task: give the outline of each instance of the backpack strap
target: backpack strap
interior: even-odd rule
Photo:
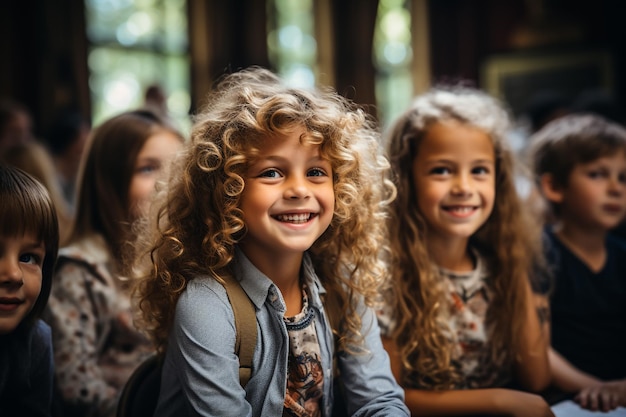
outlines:
[[[239,369],[240,383],[242,387],[245,387],[251,376],[253,354],[256,345],[257,335],[257,328],[256,313],[254,305],[245,292],[238,281],[231,275],[224,276],[224,285],[234,313],[236,333],[235,352],[239,358],[240,365]]]
[[[347,416],[348,412],[345,398],[346,396],[344,386],[339,369],[337,357],[339,353],[340,344],[339,341],[342,323],[343,311],[341,300],[337,292],[329,291],[322,298],[322,300],[327,317],[332,330],[335,353],[332,360],[333,371],[333,395],[334,399],[331,417],[340,417]]]
[[[330,325],[332,330],[333,338],[333,342],[335,350],[335,354],[333,358],[333,376],[336,377],[339,375],[339,369],[337,363],[337,356],[339,349],[339,334],[341,331],[341,319],[343,312],[339,296],[335,293],[331,292],[327,292],[322,298],[322,302]]]

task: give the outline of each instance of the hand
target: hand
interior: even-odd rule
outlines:
[[[582,389],[575,398],[582,408],[585,408],[590,410],[607,412],[621,406],[626,407],[626,380],[617,380],[613,381],[604,382]]]
[[[497,408],[503,414],[510,417],[555,417],[549,405],[540,395],[514,390],[504,389],[496,394]]]

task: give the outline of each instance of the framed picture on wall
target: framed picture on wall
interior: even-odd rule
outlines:
[[[611,54],[606,51],[598,50],[594,51],[580,51],[549,53],[519,53],[489,57],[484,63],[481,69],[481,85],[488,92],[502,99],[510,106],[513,113],[517,116],[523,113],[525,106],[534,95],[545,91],[556,92],[568,99],[572,100],[582,92],[594,90],[602,90],[610,93],[614,86],[613,65]]]

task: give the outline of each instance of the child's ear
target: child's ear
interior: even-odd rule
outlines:
[[[563,187],[556,183],[552,174],[547,173],[540,176],[540,183],[541,191],[545,198],[549,201],[553,203],[562,203],[564,196]]]

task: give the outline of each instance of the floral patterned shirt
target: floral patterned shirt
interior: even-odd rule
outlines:
[[[510,363],[506,352],[501,352],[492,358],[490,337],[491,327],[486,322],[487,314],[492,293],[488,285],[489,272],[483,260],[477,251],[472,251],[476,262],[475,267],[472,271],[460,273],[438,268],[445,290],[449,298],[449,308],[441,319],[446,323],[448,328],[446,332],[454,347],[452,353],[451,362],[463,377],[458,389],[497,387],[505,386],[511,380],[511,368],[506,364]],[[378,319],[382,334],[390,336],[396,325],[388,305],[378,312]],[[417,386],[413,388],[428,389],[432,387]]]
[[[508,356],[503,352],[492,358],[490,339],[491,328],[485,323],[492,293],[486,282],[489,274],[482,259],[475,252],[476,264],[474,270],[466,273],[458,273],[440,268],[440,274],[445,280],[451,300],[448,321],[450,331],[449,336],[455,347],[452,356],[452,362],[464,377],[462,383],[458,388],[478,388],[497,387],[505,385],[510,380],[509,369],[506,365]]]
[[[288,361],[287,391],[285,397],[285,416],[308,417],[321,417],[320,400],[323,394],[323,367],[321,363],[320,347],[314,322],[315,318],[314,309],[310,307],[305,287],[303,291],[303,310],[295,316],[284,318],[289,336],[290,351]]]
[[[130,300],[122,282],[113,272],[112,258],[102,238],[98,236],[92,236],[60,251],[47,310],[44,317],[52,329],[56,377],[59,389],[65,403],[86,416],[114,416],[119,393],[132,372],[152,350],[147,338],[137,331],[132,324]]]

